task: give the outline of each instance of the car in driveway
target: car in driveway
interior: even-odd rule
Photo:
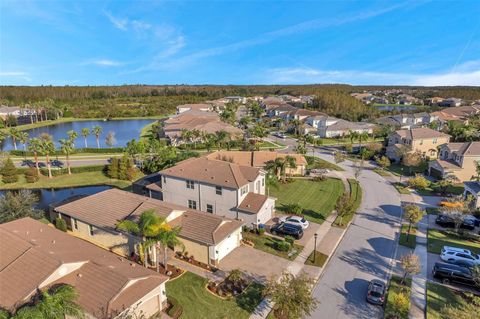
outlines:
[[[446,214],[442,214],[438,215],[435,221],[436,224],[446,228],[453,228],[455,227],[455,223],[454,219]],[[474,230],[475,228],[475,221],[469,218],[465,218],[460,226],[460,228],[470,230]]]
[[[279,218],[279,220],[282,223],[294,225],[302,227],[303,230],[307,229],[309,226],[309,222],[304,218],[300,216],[286,216]]]
[[[455,265],[451,264],[439,263],[435,263],[434,268],[433,266],[432,273],[433,277],[439,279],[445,284],[456,283],[469,286],[472,286],[480,290],[480,285],[477,285],[471,272],[468,268]]]
[[[273,135],[278,138],[285,139],[288,137],[284,134],[280,132],[275,132]]]
[[[474,263],[476,265],[480,265],[480,256],[471,252],[471,251],[465,249],[461,249],[447,246],[443,246],[440,256],[441,260],[451,263],[459,261],[465,261]]]
[[[270,231],[273,235],[276,235],[291,236],[298,240],[302,238],[304,233],[302,228],[301,226],[283,223],[279,223],[271,228]]]
[[[370,281],[368,286],[366,299],[369,303],[377,305],[383,305],[385,301],[386,287],[385,283],[380,280],[376,279],[374,279]]]

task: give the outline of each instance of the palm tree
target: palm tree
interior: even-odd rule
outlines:
[[[74,144],[72,139],[60,139],[59,142],[61,151],[66,155],[66,159],[67,165],[68,174],[71,175],[70,156],[70,155],[74,150]]]
[[[28,149],[30,151],[34,153],[34,157],[36,168],[39,175],[40,173],[38,158],[38,155],[41,151],[41,142],[39,138],[31,138],[29,142]]]
[[[196,144],[198,140],[201,136],[201,132],[197,129],[193,129],[191,132],[193,141],[194,143],[194,149],[196,148]]]
[[[13,145],[14,145],[14,149],[17,150],[17,144],[16,142],[19,137],[19,133],[21,133],[15,128],[10,128],[9,133],[9,134],[12,139]]]
[[[154,239],[155,237],[159,235],[159,230],[162,225],[164,220],[156,214],[154,210],[148,210],[143,212],[137,222],[130,220],[124,220],[118,223],[117,226],[118,229],[126,231],[134,235],[138,236],[142,238],[142,244],[139,245],[139,249],[143,251],[144,258],[143,262],[145,267],[147,267],[147,249],[148,249],[156,244],[158,240]],[[156,261],[156,255],[155,257],[155,263]]]
[[[244,116],[246,117],[242,117],[239,121],[239,124],[245,129],[249,128],[248,127],[248,123],[249,125],[252,121],[252,119],[248,116]]]
[[[52,137],[49,133],[44,133],[40,135],[40,151],[42,155],[45,155],[46,159],[46,163],[48,171],[48,177],[52,179],[51,166],[50,159],[50,155],[55,152],[55,147],[53,142],[52,141]]]
[[[78,137],[78,133],[77,132],[73,130],[69,130],[68,132],[67,130],[67,134],[69,138],[69,139],[72,143],[73,147],[75,146],[75,141]]]
[[[188,145],[189,144],[190,144],[192,137],[193,136],[192,131],[186,129],[182,129],[181,132],[181,137],[182,141]]]
[[[29,137],[29,134],[26,132],[19,132],[18,136],[18,140],[23,144],[24,153],[26,150],[26,145],[28,141]]]
[[[154,238],[160,243],[163,248],[163,266],[167,272],[168,251],[168,247],[184,246],[178,237],[180,231],[180,227],[171,228],[168,224],[164,223],[160,229],[159,234]],[[159,271],[158,267],[158,263],[156,263],[157,267],[157,272]]]
[[[369,134],[368,133],[364,131],[364,132],[358,134],[359,146],[360,150],[362,147],[362,140],[365,141],[367,141],[369,137]]]
[[[290,121],[290,124],[293,125],[294,129],[295,135],[298,135],[299,133],[299,128],[301,124],[300,120],[296,119],[294,119]]]
[[[355,131],[349,130],[348,136],[352,145],[353,145],[354,140],[358,139],[359,133]]]
[[[221,149],[224,144],[230,140],[230,133],[226,132],[225,130],[221,130],[216,132],[216,140],[218,148],[219,149]]]
[[[61,285],[47,291],[43,291],[39,293],[40,297],[37,303],[32,306],[31,305],[20,308],[13,318],[18,319],[47,318],[56,319],[64,319],[65,317],[78,318],[85,318],[84,310],[74,301],[78,298],[78,294],[72,286],[68,285]]]
[[[206,147],[208,152],[210,152],[212,148],[215,144],[216,140],[216,136],[214,134],[208,133],[204,133],[202,138],[204,142],[205,146]]]
[[[85,148],[88,148],[87,139],[87,138],[90,134],[90,129],[88,128],[82,128],[81,133],[82,137],[83,135],[84,140]]]
[[[292,169],[296,169],[297,167],[296,161],[295,157],[293,157],[288,155],[285,157],[285,161],[287,166],[290,170],[290,175],[292,175]]]
[[[100,148],[99,139],[101,132],[102,134],[103,128],[101,126],[97,125],[92,128],[92,133],[95,135],[97,144],[97,148]]]

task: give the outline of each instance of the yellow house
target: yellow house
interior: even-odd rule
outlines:
[[[437,157],[438,148],[442,145],[448,143],[450,140],[450,135],[428,128],[414,128],[410,129],[406,129],[398,130],[391,134],[389,137],[386,154],[391,160],[400,161],[403,155],[402,152],[412,153],[413,152],[419,152],[424,157],[434,158]]]
[[[467,181],[477,174],[476,172],[476,168],[480,163],[480,142],[467,142],[463,143],[449,143],[442,146],[439,153],[439,158],[429,163],[429,174],[437,178],[454,177],[460,181]]]

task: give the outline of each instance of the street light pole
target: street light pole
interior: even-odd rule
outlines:
[[[317,238],[318,234],[316,232],[314,235],[314,249],[313,253],[314,253],[313,263],[315,264],[316,256],[317,242]]]

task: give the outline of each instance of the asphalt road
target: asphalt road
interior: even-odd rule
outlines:
[[[365,300],[368,282],[375,278],[386,282],[390,274],[392,262],[395,257],[397,228],[400,221],[400,195],[390,184],[370,169],[367,163],[359,178],[363,192],[363,202],[354,220],[327,266],[322,276],[312,292],[320,303],[315,311],[311,314],[310,318],[324,318],[328,319],[337,318],[351,318],[360,319],[383,318],[383,308],[367,304]],[[317,148],[314,155],[333,162],[333,157],[330,150]],[[346,176],[353,177],[352,162],[345,162],[340,164],[346,171]],[[286,139],[280,142],[289,147],[283,152],[291,152],[296,143],[293,139]],[[309,155],[313,155],[310,150]]]

